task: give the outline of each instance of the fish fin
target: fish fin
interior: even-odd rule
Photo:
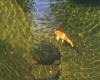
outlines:
[[[67,42],[73,47],[74,46],[71,40],[68,39]]]
[[[71,46],[74,47],[73,43],[71,43]]]
[[[62,40],[62,43],[64,43],[64,40]]]
[[[64,40],[66,35],[65,36],[64,32],[61,38]]]
[[[59,40],[61,38],[58,36],[57,35],[56,40]]]

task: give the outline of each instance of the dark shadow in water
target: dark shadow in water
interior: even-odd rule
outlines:
[[[25,14],[28,10],[29,11],[27,6],[25,2],[25,0],[13,0],[12,1],[14,4],[15,2],[16,1],[22,9]]]
[[[0,80],[5,80],[3,79],[8,80],[6,79],[14,80],[16,77],[16,80],[18,80],[20,76],[20,79],[25,80],[27,79],[23,76],[26,76],[30,78],[30,79],[34,79],[33,78],[32,76],[27,76],[27,74],[30,74],[28,71],[29,66],[25,59],[21,57],[21,55],[20,54],[15,52],[15,51],[12,47],[12,45],[8,43],[8,42],[4,40],[0,40]]]
[[[90,6],[100,6],[100,0],[69,0],[72,2],[79,4]]]
[[[78,48],[74,46],[73,49],[79,54],[77,55],[82,55],[82,53]]]
[[[73,49],[79,54],[77,55],[82,55],[81,49],[80,51],[79,48],[75,46],[73,47],[69,44],[66,42],[65,41],[65,45],[69,46]]]
[[[11,50],[12,52],[12,47],[7,43],[5,42],[7,41],[0,40],[0,56],[3,57],[1,56],[6,56],[8,51],[8,54]]]
[[[33,79],[36,80],[58,80],[61,73],[59,72],[58,71],[57,75],[54,76],[54,77],[41,79]]]
[[[33,46],[33,59],[37,61],[38,64],[49,65],[54,64],[52,63],[56,64],[59,64],[60,60],[60,53],[58,49],[50,43],[44,42],[42,42]]]

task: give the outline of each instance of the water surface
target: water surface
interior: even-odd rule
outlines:
[[[4,80],[16,80],[20,79],[25,80],[73,80],[99,80],[100,78],[100,26],[100,11],[99,0],[98,3],[95,1],[90,2],[90,1],[83,2],[82,0],[80,2],[71,0],[72,1],[66,0],[29,0],[24,2],[24,0],[14,0],[16,1],[11,0],[3,1],[5,0],[0,0],[0,53],[0,79]],[[73,42],[74,46],[73,49],[67,42],[61,43],[61,40],[57,41],[55,36],[54,33],[55,30],[59,30],[63,31]],[[27,6],[26,8],[25,4],[26,2]]]
[[[46,43],[50,42],[50,44],[52,44],[56,46],[59,49],[60,53],[60,73],[61,71],[60,79],[68,80],[79,79],[94,79],[98,80],[100,77],[99,75],[100,73],[98,70],[100,65],[99,66],[100,53],[99,55],[100,48],[99,50],[100,40],[99,42],[100,36],[100,32],[99,28],[100,29],[99,25],[100,25],[99,19],[97,16],[99,15],[100,9],[99,11],[100,6],[98,6],[97,2],[93,1],[92,2],[87,1],[86,3],[84,1],[84,3],[80,1],[81,2],[67,1],[62,1],[52,0],[54,1],[46,0],[34,0],[34,4],[32,8],[31,8],[33,19],[35,23],[35,26],[31,29],[33,29],[33,34],[40,36],[43,35],[41,39],[41,36],[39,40],[42,41],[43,37],[45,42],[46,39],[47,40]],[[61,42],[62,41],[55,41],[55,36],[53,35],[52,34],[54,30],[60,30],[67,34],[74,44],[74,48],[73,48],[65,42],[63,45]],[[88,2],[88,5],[87,3]],[[95,64],[96,63],[98,64]]]

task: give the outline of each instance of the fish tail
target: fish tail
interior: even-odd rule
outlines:
[[[67,37],[65,37],[65,41],[67,41],[73,48],[73,42]]]

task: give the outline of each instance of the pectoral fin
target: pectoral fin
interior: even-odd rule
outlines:
[[[64,40],[62,40],[62,43],[64,43]]]
[[[55,38],[58,40],[61,38],[58,36]]]

